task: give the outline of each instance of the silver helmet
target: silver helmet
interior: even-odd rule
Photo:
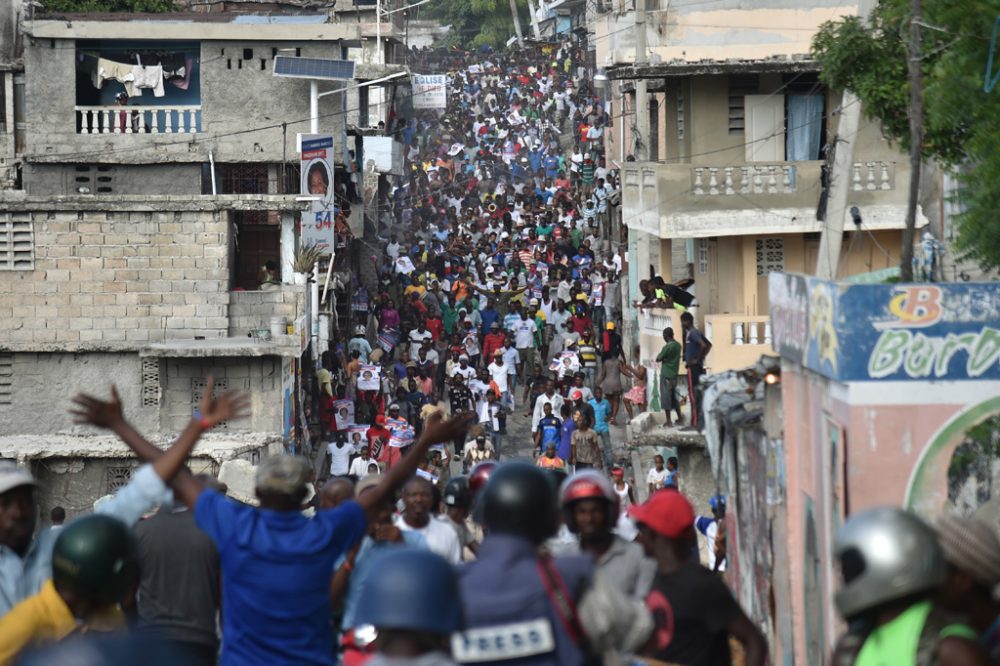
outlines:
[[[916,515],[895,507],[876,507],[851,516],[837,534],[834,551],[844,579],[843,587],[835,593],[835,603],[842,617],[850,618],[888,602],[933,589],[945,582],[946,566],[941,548],[932,529]]]
[[[364,336],[366,333],[366,327],[360,324],[355,326],[354,331],[354,336]]]

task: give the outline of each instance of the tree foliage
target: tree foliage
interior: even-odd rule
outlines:
[[[428,13],[432,17],[452,26],[445,40],[447,45],[463,48],[475,48],[483,46],[501,47],[515,32],[508,0],[435,0]],[[530,34],[530,20],[527,8],[527,0],[517,0],[521,25],[525,35]]]
[[[175,4],[170,0],[42,0],[43,10],[50,13],[56,12],[77,13],[99,12],[128,13],[162,13],[176,10]]]
[[[924,0],[921,66],[924,77],[925,131],[921,151],[923,156],[959,168],[959,202],[964,210],[958,217],[957,251],[988,269],[1000,268],[1000,147],[1000,90],[984,93],[984,81],[993,23],[1000,12],[1000,0]],[[864,104],[865,114],[882,122],[884,134],[907,150],[909,146],[909,85],[907,74],[909,27],[909,0],[881,0],[866,27],[856,16],[825,24],[813,39],[813,53],[822,66],[821,80],[834,89],[851,89]]]

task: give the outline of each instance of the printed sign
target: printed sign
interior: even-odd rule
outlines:
[[[799,275],[773,273],[769,276],[770,308],[774,348],[783,356],[829,378],[844,381],[885,380],[945,380],[1000,379],[1000,291],[990,284],[870,284],[844,285]]]
[[[346,430],[352,425],[354,425],[354,402],[351,400],[338,400],[333,402],[336,430]]]
[[[447,105],[447,75],[421,75],[415,74],[411,76],[412,93],[412,104],[414,109],[445,109]]]
[[[380,374],[382,369],[377,365],[372,365],[362,364],[360,367],[357,384],[358,390],[373,391],[379,391],[381,380]]]
[[[300,237],[302,245],[316,244],[332,250],[334,246],[336,210],[334,206],[334,148],[333,137],[329,135],[302,135],[301,141],[300,168],[301,172],[300,195],[318,198],[312,202],[310,212],[302,215]]]

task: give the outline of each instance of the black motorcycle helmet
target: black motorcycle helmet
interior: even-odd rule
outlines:
[[[52,579],[57,588],[66,589],[95,604],[111,604],[122,600],[136,579],[137,571],[135,539],[122,521],[107,515],[91,514],[77,519],[62,529],[53,547],[52,562]]]
[[[468,477],[461,475],[451,478],[447,483],[444,490],[444,504],[450,507],[456,507],[469,508],[472,502],[472,495],[470,490]]]
[[[499,466],[490,478],[481,496],[481,521],[487,532],[509,534],[524,537],[539,545],[555,534],[558,528],[557,491],[549,475],[533,465],[523,462],[510,462]]]

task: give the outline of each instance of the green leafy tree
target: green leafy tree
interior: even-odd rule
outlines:
[[[451,29],[445,41],[447,45],[465,48],[474,48],[486,45],[500,48],[515,32],[508,0],[435,0],[429,12],[430,16],[450,25]],[[522,29],[529,35],[530,25],[527,0],[517,0]]]
[[[1000,12],[1000,0],[926,0],[923,4],[923,44],[921,61],[925,90],[925,128],[921,154],[947,165],[959,167],[959,202],[964,209],[958,217],[957,251],[988,269],[1000,268],[1000,178],[1000,91],[984,92],[984,81],[994,21]],[[866,115],[881,121],[885,136],[909,150],[909,84],[907,74],[909,14],[909,0],[881,0],[866,27],[856,16],[825,24],[813,39],[813,53],[821,65],[821,79],[833,89],[851,89],[863,103]]]
[[[176,10],[175,4],[170,0],[42,0],[43,10],[50,13],[58,12],[75,13],[97,12],[160,13],[168,12]]]

